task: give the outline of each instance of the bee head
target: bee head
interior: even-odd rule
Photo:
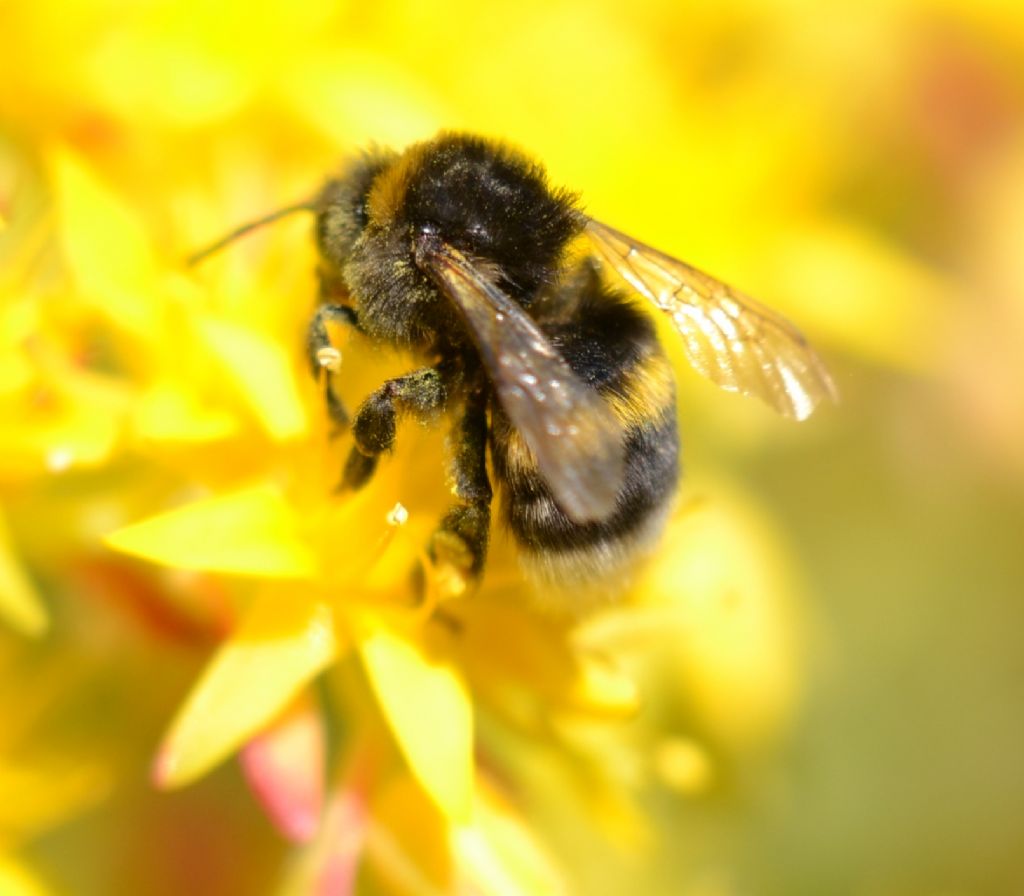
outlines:
[[[474,264],[493,271],[495,283],[526,308],[541,290],[557,278],[567,243],[582,230],[584,219],[571,195],[550,189],[542,168],[502,144],[462,134],[446,134],[410,147],[399,155],[374,152],[354,160],[340,177],[325,184],[318,203],[317,241],[324,261],[340,274],[356,305],[363,328],[374,337],[414,349],[461,341],[465,336],[452,303],[422,267],[415,248],[426,234],[456,249]]]
[[[396,156],[390,152],[371,150],[349,162],[338,177],[327,181],[317,199],[316,240],[318,249],[325,262],[340,272],[351,257],[354,245],[369,223],[369,194],[377,176],[393,162]]]

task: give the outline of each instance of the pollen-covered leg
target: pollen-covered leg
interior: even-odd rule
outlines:
[[[346,464],[342,484],[343,489],[357,489],[367,482],[376,467],[378,456],[393,449],[398,413],[402,412],[424,417],[440,409],[444,405],[447,389],[441,372],[435,368],[424,368],[386,382],[362,402],[351,425],[355,442]]]
[[[448,510],[431,539],[429,551],[438,572],[461,580],[461,587],[481,573],[486,556],[489,538],[492,491],[487,474],[485,457],[487,437],[486,395],[481,391],[470,396],[462,416],[451,435],[453,491],[459,501]]]
[[[327,327],[329,323],[345,324],[354,327],[359,327],[355,311],[347,306],[336,304],[321,304],[317,309],[307,331],[307,356],[314,377],[319,378],[323,375],[325,401],[330,419],[339,428],[345,428],[349,422],[349,417],[344,404],[334,389],[333,375],[336,371],[336,363],[332,364],[332,352],[337,355],[331,343]]]
[[[339,490],[357,490],[367,483],[376,469],[379,455],[368,456],[363,453],[353,446],[346,461]]]

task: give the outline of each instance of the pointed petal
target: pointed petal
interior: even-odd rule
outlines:
[[[223,321],[208,319],[201,323],[202,335],[214,353],[223,363],[235,386],[269,435],[276,440],[293,438],[305,432],[307,421],[293,366],[280,344],[265,338],[253,330]]]
[[[549,856],[545,854],[522,820],[518,818],[487,788],[482,788],[477,798],[473,823],[459,826],[454,832],[453,843],[464,891],[489,896],[517,896],[525,893],[549,896],[568,893],[567,886]]]
[[[111,781],[109,769],[81,755],[72,758],[54,757],[38,754],[28,761],[20,762],[7,760],[0,763],[0,793],[4,794],[0,806],[0,831],[7,842],[23,842],[61,825],[100,802],[110,793]]]
[[[238,419],[222,409],[205,406],[194,389],[188,388],[170,379],[154,381],[137,400],[133,420],[134,430],[137,437],[145,441],[185,444],[216,441],[232,435],[240,425]]]
[[[470,809],[473,774],[473,723],[471,699],[463,683],[451,666],[427,656],[419,646],[393,633],[381,630],[364,639],[360,649],[375,694],[415,778],[449,819],[464,819]]]
[[[153,774],[159,787],[175,787],[187,784],[213,767],[274,717],[305,685],[332,662],[338,649],[333,617],[328,607],[321,602],[275,592],[262,595],[253,606],[239,630],[221,647],[182,707],[162,745]]]
[[[403,770],[375,792],[369,810],[369,824],[365,844],[364,875],[370,892],[431,896],[439,896],[456,892],[452,885],[454,872],[451,845],[452,824],[412,775]]]
[[[489,705],[499,707],[524,724],[537,724],[557,713],[579,714],[597,718],[624,718],[636,713],[639,701],[636,686],[627,673],[598,649],[576,649],[563,625],[534,613],[524,612],[521,607],[480,595],[461,611],[468,622],[464,636],[460,639],[461,663]]]
[[[131,525],[109,534],[104,540],[112,548],[162,564],[196,570],[280,578],[313,578],[317,572],[315,555],[307,541],[301,537],[300,524],[291,507],[275,488],[258,486],[223,496],[202,500]]]
[[[67,148],[57,147],[50,152],[50,167],[55,189],[59,232],[68,264],[80,290],[116,323],[144,337],[155,338],[157,325],[156,306],[152,298],[156,284],[156,266],[150,246],[139,222],[125,204],[97,178],[82,159]]]
[[[296,842],[307,842],[315,836],[319,826],[324,804],[326,738],[322,715],[312,700],[303,699],[246,744],[240,758],[248,782],[278,830],[287,838]]]
[[[0,514],[0,616],[22,633],[30,635],[38,635],[47,629],[48,622],[46,612],[42,601],[18,560],[9,539],[6,522]]]

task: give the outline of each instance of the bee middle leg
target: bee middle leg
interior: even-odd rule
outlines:
[[[486,448],[488,433],[486,393],[481,389],[470,394],[460,418],[450,436],[453,489],[457,502],[447,511],[429,544],[429,554],[435,562],[453,567],[464,577],[477,579],[482,571],[488,548],[492,491],[486,468]]]
[[[308,361],[315,378],[324,377],[324,398],[330,420],[341,430],[349,424],[349,415],[342,400],[335,391],[333,380],[333,370],[324,361],[324,351],[333,349],[327,327],[329,323],[345,324],[358,330],[359,325],[355,310],[345,305],[330,303],[318,305],[307,331],[306,345]]]
[[[387,381],[363,401],[356,413],[352,423],[352,430],[355,442],[346,462],[341,485],[342,489],[358,489],[367,482],[375,469],[380,455],[391,450],[394,444],[398,412],[406,412],[423,417],[443,407],[448,391],[445,377],[439,368],[427,367]]]

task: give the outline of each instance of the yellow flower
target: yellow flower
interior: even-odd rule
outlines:
[[[249,782],[284,835],[308,845],[309,874],[326,874],[338,857],[322,843],[336,813],[362,818],[350,857],[361,855],[388,889],[473,887],[485,892],[560,892],[563,885],[509,802],[497,796],[489,769],[477,766],[476,754],[504,749],[482,724],[506,726],[565,751],[588,771],[570,787],[623,842],[642,842],[627,763],[602,766],[610,747],[591,736],[604,725],[622,725],[638,711],[639,691],[607,643],[576,638],[571,622],[537,615],[524,595],[509,549],[498,546],[481,593],[462,600],[450,581],[423,561],[421,548],[445,498],[438,438],[400,448],[394,461],[357,497],[333,496],[342,454],[327,438],[318,390],[302,371],[301,332],[312,301],[311,257],[284,259],[279,234],[264,252],[243,245],[189,275],[180,258],[234,215],[182,203],[165,249],[148,234],[152,227],[111,185],[111,177],[69,144],[65,126],[51,137],[41,157],[51,182],[56,235],[73,335],[87,322],[105,340],[104,392],[117,398],[104,412],[78,402],[64,442],[45,432],[38,444],[70,465],[137,463],[136,481],[105,515],[111,548],[172,568],[222,579],[228,606],[198,607],[199,614],[226,614],[230,630],[172,723],[154,764],[155,781],[166,788],[190,783],[239,750]],[[93,112],[127,128],[121,96],[109,94],[110,80],[148,46],[148,25],[140,37],[104,42],[85,81]],[[279,88],[294,111],[327,131],[327,111],[308,96],[314,84],[350,79],[313,52]],[[249,102],[252,72],[236,80],[238,59],[199,70],[219,104]],[[176,125],[211,114],[186,83],[167,99],[166,121]],[[350,730],[337,779],[328,778],[324,728],[333,715]],[[373,384],[374,366],[345,350],[353,391]],[[102,419],[106,436],[91,453],[84,451],[89,422]],[[64,366],[62,384],[99,376]],[[160,77],[136,84],[139,97],[160,87]],[[426,578],[425,596],[412,586],[417,566]],[[654,603],[671,589],[654,583],[649,590]],[[193,149],[200,171],[210,163]]]
[[[60,474],[74,467],[87,468],[102,464],[114,449],[126,397],[118,381],[102,370],[103,336],[66,297],[49,266],[52,243],[39,207],[45,193],[30,159],[7,143],[0,147],[0,167],[11,172],[16,187],[7,204],[7,222],[0,235],[0,442],[4,447],[0,457],[0,508],[15,502],[20,489],[48,474]],[[4,515],[0,510],[0,612],[22,632],[38,634],[46,627],[46,616],[30,574],[24,570]]]
[[[254,791],[284,835],[305,844],[303,880],[350,874],[357,864],[387,892],[448,892],[469,888],[486,893],[563,892],[565,885],[510,802],[497,797],[489,769],[477,767],[477,751],[494,749],[480,729],[481,713],[566,749],[589,770],[574,786],[609,832],[626,842],[643,842],[642,824],[627,794],[631,776],[601,763],[609,748],[590,743],[589,725],[627,719],[638,709],[637,688],[608,649],[574,642],[569,623],[538,616],[524,597],[509,557],[496,556],[489,573],[512,584],[461,600],[419,555],[444,495],[439,486],[408,488],[442,466],[436,440],[421,451],[414,471],[408,449],[363,493],[353,498],[332,495],[341,455],[326,437],[315,384],[301,380],[298,337],[309,302],[295,302],[286,321],[262,310],[270,290],[256,280],[251,291],[232,283],[227,297],[177,269],[178,258],[156,252],[136,216],[74,150],[56,144],[48,149],[60,243],[76,311],[95,320],[109,339],[116,404],[102,414],[108,436],[91,455],[83,449],[95,408],[70,423],[62,440],[45,431],[36,454],[66,458],[72,467],[133,460],[149,496],[118,501],[113,509],[110,547],[172,568],[221,577],[228,596],[229,632],[171,724],[154,763],[155,781],[165,788],[189,783],[238,750]],[[323,728],[332,714],[350,731],[336,780],[328,776]],[[146,506],[179,505],[124,527],[115,524]],[[412,573],[419,564],[427,582],[425,602],[417,602]],[[346,821],[351,844],[338,856],[336,817]],[[331,683],[326,700],[311,684],[326,677]]]

